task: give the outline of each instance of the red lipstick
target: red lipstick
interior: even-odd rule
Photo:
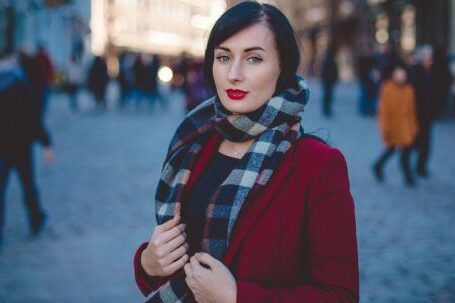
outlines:
[[[248,92],[236,89],[227,89],[226,92],[229,98],[235,100],[240,100],[244,98],[248,93]]]

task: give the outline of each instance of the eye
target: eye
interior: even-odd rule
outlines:
[[[263,61],[263,59],[259,57],[255,56],[251,56],[253,57],[249,57],[247,60],[248,62],[253,63],[259,63]]]
[[[228,56],[224,55],[218,55],[220,56],[216,56],[216,59],[221,63],[226,63],[228,62],[230,58]]]

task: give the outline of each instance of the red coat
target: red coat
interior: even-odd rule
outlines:
[[[300,140],[288,151],[281,165],[274,173],[262,196],[240,214],[233,232],[230,244],[222,261],[231,270],[237,281],[237,302],[245,303],[260,302],[306,302],[310,303],[325,302],[359,302],[359,279],[354,204],[350,193],[347,167],[343,156],[339,151],[314,139],[306,138]],[[138,250],[134,259],[136,281],[143,294],[147,295],[158,288],[166,279],[149,277],[140,266],[140,254],[148,243],[144,243]],[[190,181],[190,187],[200,174],[203,168],[217,148],[217,138],[212,138],[202,153]]]

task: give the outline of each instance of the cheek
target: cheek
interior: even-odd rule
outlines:
[[[213,79],[215,83],[215,84],[219,83],[220,75],[220,71],[218,67],[214,64],[212,68],[212,73]]]
[[[259,88],[259,92],[263,97],[267,99],[267,100],[271,98],[276,89],[276,87],[280,71],[278,70],[272,69],[268,69],[267,71],[262,73],[256,77],[257,81],[257,85]]]

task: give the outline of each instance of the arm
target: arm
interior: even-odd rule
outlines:
[[[388,88],[386,83],[381,86],[379,97],[378,100],[379,100],[378,109],[378,122],[382,137],[384,142],[387,143],[389,140],[389,135],[392,131],[390,128],[389,120],[391,115],[390,110],[390,105],[388,101],[394,96],[390,96]]]
[[[246,281],[237,281],[237,303],[265,302],[269,303],[276,302],[304,302],[313,303],[322,302],[326,303],[335,302],[358,302],[358,270],[356,233],[353,201],[349,191],[349,184],[346,164],[344,158],[338,151],[330,150],[324,165],[320,169],[309,198],[309,208],[308,223],[304,238],[308,245],[307,253],[308,263],[308,273],[306,277],[306,281],[299,285],[289,288],[267,288],[257,283]]]
[[[27,106],[27,116],[30,121],[31,125],[31,130],[33,133],[33,140],[37,140],[41,143],[44,148],[50,148],[52,144],[50,136],[44,124],[44,121],[39,107],[35,101],[36,97],[31,93],[30,87],[23,85],[22,90],[21,96],[26,101],[24,101]]]

